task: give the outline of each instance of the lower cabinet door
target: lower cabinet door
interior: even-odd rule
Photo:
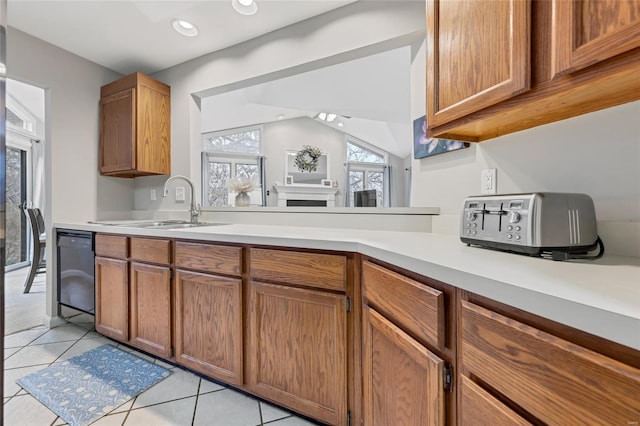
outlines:
[[[170,268],[166,266],[157,266],[131,262],[130,283],[131,287],[130,304],[131,326],[130,343],[143,350],[167,359],[171,358],[171,279]]]
[[[459,412],[458,424],[463,425],[492,426],[529,426],[531,424],[509,408],[496,399],[471,380],[465,376],[459,375],[460,397],[458,404],[458,414]]]
[[[95,257],[96,309],[95,325],[96,331],[104,335],[120,341],[127,342],[129,337],[128,309],[129,305],[128,264],[126,260],[113,259],[101,257]]]
[[[363,312],[363,417],[365,426],[382,426],[397,425],[409,426],[444,425],[444,393],[442,380],[444,361],[435,355],[373,309],[365,306]]]
[[[241,279],[221,277],[214,275],[177,270],[175,283],[176,287],[175,300],[175,326],[176,362],[211,377],[236,385],[243,385],[243,324],[242,283]]]
[[[340,426],[347,422],[346,296],[336,294],[284,286],[251,282],[250,287],[248,344],[249,363],[247,373],[248,385],[251,391],[270,400],[327,423]]]

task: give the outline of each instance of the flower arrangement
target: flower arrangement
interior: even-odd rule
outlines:
[[[322,151],[317,147],[313,147],[309,145],[305,145],[301,150],[297,152],[296,156],[294,161],[297,168],[302,172],[313,172],[317,170],[318,164],[318,160],[322,154]]]
[[[227,188],[232,191],[238,193],[248,193],[254,190],[256,186],[253,180],[246,178],[231,178],[227,184]]]

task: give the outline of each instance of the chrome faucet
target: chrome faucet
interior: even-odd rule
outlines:
[[[190,179],[185,176],[179,175],[174,175],[165,181],[163,189],[163,198],[166,198],[169,194],[167,185],[172,181],[178,179],[184,180],[189,184],[191,192],[190,213],[190,223],[197,223],[200,212],[200,205],[195,203],[195,191],[194,186]]]

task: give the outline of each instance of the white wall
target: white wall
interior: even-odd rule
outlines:
[[[497,138],[477,144],[472,144],[471,148],[434,157],[413,161],[412,201],[414,206],[433,205],[434,199],[441,210],[443,216],[434,221],[434,232],[457,232],[458,216],[464,197],[480,193],[480,172],[486,168],[497,168],[497,188],[499,193],[511,193],[541,191],[586,193],[593,198],[600,230],[611,254],[640,256],[640,102],[634,102]],[[611,229],[613,223],[620,225]]]
[[[373,2],[358,2],[227,49],[209,54],[157,73],[154,77],[170,85],[172,89],[172,173],[189,175],[197,186],[197,193],[200,194],[200,113],[197,100],[192,97],[193,93],[212,94],[211,88],[221,88],[232,89],[235,83],[238,87],[251,85],[277,77],[281,77],[410,44],[417,38],[424,38],[424,3],[420,1],[377,1]],[[148,190],[160,188],[167,177],[135,178],[135,209],[183,209],[172,202],[159,200],[151,203]]]
[[[100,86],[119,77],[116,73],[98,65],[10,27],[7,38],[7,69],[9,77],[45,89],[45,158],[47,249],[48,272],[47,277],[47,315],[51,316],[55,308],[52,280],[55,262],[53,237],[51,231],[51,223],[59,221],[81,221],[99,218],[111,211],[110,216],[132,211],[133,205],[133,184],[131,180],[100,177],[98,171],[99,117]]]
[[[585,192],[593,198],[598,219],[605,221],[640,221],[640,101],[626,104],[497,138],[478,144],[472,144],[470,149],[413,161],[413,184],[412,198],[416,206],[424,205],[433,200],[438,199],[442,214],[459,214],[464,197],[480,193],[480,173],[483,168],[498,168],[497,187],[499,193],[542,191],[569,192]]]
[[[301,117],[293,119],[267,123],[264,126],[263,140],[264,154],[267,159],[266,164],[266,186],[271,193],[267,201],[267,206],[277,206],[277,195],[273,189],[274,182],[284,183],[285,157],[285,151],[290,150],[298,151],[305,145],[317,146],[324,152],[329,153],[330,161],[330,180],[339,180],[339,192],[336,201],[336,206],[344,206],[344,165],[346,161],[345,143],[344,134],[307,117]]]
[[[264,128],[263,140],[264,154],[267,158],[266,165],[266,175],[267,187],[271,192],[267,206],[277,206],[277,195],[272,189],[274,182],[284,183],[284,171],[285,151],[290,150],[296,151],[302,149],[305,144],[319,147],[322,151],[330,153],[330,179],[338,181],[339,192],[336,199],[336,207],[343,207],[345,203],[346,155],[345,134],[308,117],[301,117],[294,119],[265,123]],[[406,201],[404,182],[401,178],[402,160],[390,153],[389,157],[392,164],[392,181],[394,185],[393,191],[396,195],[393,206],[401,207],[407,205],[398,203]]]

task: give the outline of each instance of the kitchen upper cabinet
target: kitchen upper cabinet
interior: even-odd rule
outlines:
[[[430,128],[441,125],[507,99],[529,89],[530,83],[530,3],[524,0],[468,1],[427,0],[427,7],[427,66],[427,122]]]
[[[636,0],[589,0],[561,1],[557,0],[553,2],[554,9],[552,26],[553,32],[553,41],[556,47],[555,51],[554,74],[561,74],[576,71],[605,60],[640,47],[640,2]]]
[[[433,426],[445,424],[443,375],[444,361],[408,335],[373,309],[366,306],[363,311],[363,417],[365,425],[374,426],[398,425]]]
[[[243,288],[241,276],[242,249],[238,247],[178,241],[175,245],[175,263],[176,267],[175,290],[175,354],[176,362],[201,373],[237,386],[243,386]]]
[[[309,416],[334,425],[345,424],[347,417],[347,315],[346,296],[321,291],[255,282],[250,282],[248,315],[249,325],[247,350],[249,364],[247,376],[249,389],[256,394],[293,409]]]
[[[171,274],[170,265],[170,240],[141,238],[131,238],[130,291],[130,336],[129,343],[150,353],[166,358],[172,357]]]
[[[640,3],[636,0],[558,0],[540,1],[518,0],[427,0],[427,55],[427,136],[474,141],[481,141],[640,99],[640,10]]]
[[[96,309],[95,327],[97,332],[126,343],[129,337],[129,287],[128,264],[127,258],[128,254],[128,237],[96,234],[95,241],[95,250],[96,254],[95,263]]]
[[[503,419],[490,424],[528,424],[518,421],[519,415],[525,416],[535,424],[561,425],[572,424],[599,424],[606,425],[634,423],[640,420],[640,369],[631,366],[542,330],[466,300],[461,300],[459,311],[458,346],[462,388],[460,408],[462,421],[476,418],[481,413],[491,412]],[[511,409],[520,411],[518,416]]]
[[[104,175],[119,177],[130,177],[152,175],[170,175],[171,156],[170,135],[170,87],[141,73],[135,73],[101,87],[101,104],[100,126],[101,130],[100,147],[100,172]]]

